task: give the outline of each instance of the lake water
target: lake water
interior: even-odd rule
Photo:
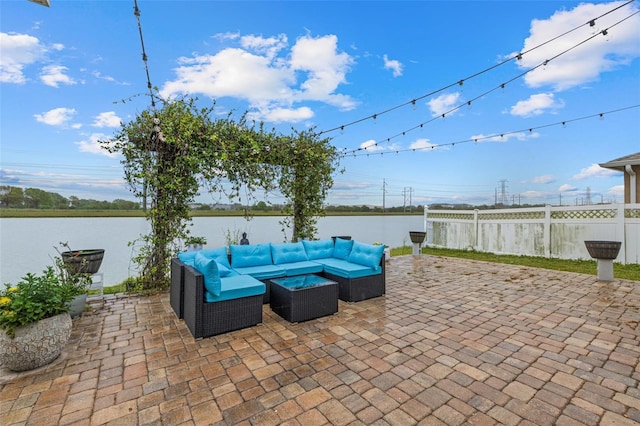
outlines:
[[[116,285],[128,277],[137,275],[136,266],[130,261],[136,247],[128,244],[150,231],[147,221],[142,218],[3,218],[0,221],[0,283],[14,283],[28,272],[39,273],[48,265],[53,265],[53,259],[57,254],[55,247],[59,247],[59,242],[68,242],[72,249],[105,249],[105,256],[99,272],[104,273],[104,286]],[[327,216],[319,219],[317,237],[321,239],[344,235],[366,243],[380,242],[392,247],[411,245],[409,231],[422,231],[424,227],[423,217],[419,215],[406,216]],[[226,235],[229,230],[232,234],[246,232],[251,243],[281,242],[285,240],[280,223],[283,217],[256,217],[249,221],[239,217],[199,217],[193,219],[192,235],[203,236],[208,240],[205,248],[214,248],[226,245]]]

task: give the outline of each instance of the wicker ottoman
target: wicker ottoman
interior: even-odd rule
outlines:
[[[290,322],[300,322],[336,313],[338,309],[338,286],[336,282],[313,274],[296,276],[271,280],[270,306],[273,311]]]

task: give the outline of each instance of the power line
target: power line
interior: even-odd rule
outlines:
[[[630,0],[608,11],[597,17],[591,19],[585,23],[571,29],[525,51],[516,54],[503,61],[447,85],[431,92],[419,96],[411,100],[365,117],[319,132],[318,135],[344,129],[354,125],[371,119],[375,120],[379,117],[400,108],[410,105],[415,106],[418,101],[446,90],[452,87],[461,86],[467,81],[477,77],[495,69],[514,60],[521,60],[523,56],[554,41],[567,35],[585,26],[594,27],[596,21],[634,2],[636,0]],[[603,30],[605,33],[607,30]]]

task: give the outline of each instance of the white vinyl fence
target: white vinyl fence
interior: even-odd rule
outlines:
[[[609,204],[603,205],[570,206],[527,208],[517,208],[493,210],[430,210],[426,208],[424,214],[424,226],[427,233],[425,244],[433,247],[474,250],[493,253],[537,256],[567,259],[591,259],[583,241],[588,240],[617,241],[623,242],[616,261],[622,263],[640,263],[640,204]]]

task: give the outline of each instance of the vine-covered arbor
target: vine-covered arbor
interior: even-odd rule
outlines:
[[[144,289],[162,288],[168,285],[169,263],[177,248],[175,242],[188,236],[189,205],[204,187],[213,192],[225,193],[230,199],[241,199],[241,193],[253,199],[256,191],[272,191],[276,189],[286,198],[284,228],[291,228],[291,241],[315,237],[317,218],[323,214],[323,203],[333,183],[333,173],[337,170],[339,155],[328,139],[319,139],[313,129],[284,135],[265,129],[263,123],[247,122],[245,115],[235,122],[230,115],[222,119],[213,119],[214,107],[198,107],[194,98],[165,103],[162,108],[145,110],[132,121],[123,125],[113,138],[100,142],[106,150],[122,154],[125,179],[136,197],[153,200],[146,216],[151,224],[151,233],[143,237],[146,243],[137,260],[142,266],[141,283]]]

